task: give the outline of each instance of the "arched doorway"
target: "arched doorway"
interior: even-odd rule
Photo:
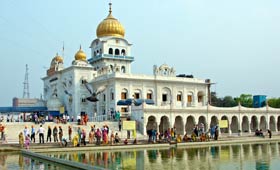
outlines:
[[[252,116],[251,121],[251,129],[253,133],[254,131],[255,133],[256,129],[258,129],[258,121],[256,116]]]
[[[229,128],[227,127],[225,127],[221,128],[220,126],[220,129],[221,133],[228,133],[229,132]],[[227,125],[229,121],[228,122],[228,117],[226,116],[222,116],[221,120],[226,120],[227,121]]]
[[[191,134],[195,125],[195,120],[193,116],[188,116],[187,119],[186,126],[185,124],[185,129],[188,134]]]
[[[280,116],[278,116],[277,121],[277,130],[280,131]]]
[[[154,129],[157,130],[157,125],[156,118],[153,116],[149,116],[148,119],[147,126],[146,124],[146,129],[147,131],[150,130]]]
[[[275,117],[273,116],[270,117],[269,126],[271,131],[276,131],[276,128]]]
[[[206,118],[204,116],[200,116],[198,122],[199,128],[201,124],[201,122],[204,126],[204,130],[205,132],[208,131],[208,126],[207,125]]]
[[[249,121],[247,116],[244,116],[242,119],[242,132],[249,132]]]
[[[218,125],[218,118],[216,116],[212,116],[211,118],[210,127],[211,128],[214,126]]]
[[[159,128],[159,132],[162,133],[164,133],[170,126],[169,118],[166,116],[162,116],[164,117],[161,117]]]
[[[260,129],[263,129],[261,130],[266,131],[267,127],[267,124],[265,116],[261,116],[260,121]]]
[[[183,120],[181,116],[176,116],[174,126],[176,129],[176,134],[178,134],[183,135],[184,133],[184,127]]]
[[[235,116],[233,116],[231,122],[230,128],[233,134],[234,133],[238,133],[238,130],[240,130],[238,120],[239,119]]]

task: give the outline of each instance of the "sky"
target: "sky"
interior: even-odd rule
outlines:
[[[274,0],[176,0],[172,1],[166,0],[143,0],[139,1],[123,0],[112,0],[112,15],[119,20],[125,28],[126,32],[125,38],[132,44],[132,55],[135,59],[132,65],[132,72],[136,74],[147,74],[152,75],[153,65],[159,66],[165,64],[175,68],[177,74],[192,74],[195,78],[210,79],[213,84],[211,88],[219,97],[230,96],[236,97],[241,94],[264,95],[268,97],[280,97],[280,80],[279,76],[280,52],[280,0]],[[90,57],[90,44],[96,37],[96,29],[98,25],[108,14],[108,6],[109,0],[50,0],[46,1],[38,0],[1,0],[0,5],[0,51],[1,67],[0,76],[1,80],[0,91],[0,106],[11,106],[13,97],[23,97],[25,73],[25,65],[28,64],[29,70],[29,85],[30,97],[39,98],[43,91],[43,82],[40,78],[44,77],[52,59],[56,53],[62,54],[62,48],[64,43],[64,66],[70,66],[75,54],[81,45],[89,60]]]

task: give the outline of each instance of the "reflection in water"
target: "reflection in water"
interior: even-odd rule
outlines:
[[[178,148],[174,147],[165,149],[157,149],[137,151],[136,150],[118,151],[109,151],[99,152],[95,151],[79,152],[50,153],[46,154],[59,159],[63,159],[106,168],[106,169],[139,170],[147,169],[156,170],[174,169],[207,170],[217,169],[236,170],[278,170],[280,165],[279,151],[280,151],[279,143],[268,143],[264,144],[247,144],[220,146],[216,146],[197,148]],[[50,169],[57,170],[66,169],[68,168],[59,167],[47,163],[43,163],[23,156],[20,154],[14,154],[0,153],[0,169]],[[14,163],[18,161],[18,165]]]
[[[67,153],[62,159],[66,159],[102,167],[110,169],[156,169],[160,170],[165,169],[221,169],[234,170],[238,169],[243,170],[252,169],[256,170],[265,169],[276,170],[278,165],[280,167],[279,150],[279,143],[268,143],[266,144],[244,144],[236,145],[216,146],[197,148],[178,148],[174,147],[166,149],[156,149],[140,151],[128,151],[116,152],[112,151],[100,152],[83,152]],[[62,154],[50,154],[50,156],[57,157],[62,157]]]

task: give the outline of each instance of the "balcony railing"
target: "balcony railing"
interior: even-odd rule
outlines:
[[[120,59],[134,61],[134,57],[130,56],[117,55],[107,54],[100,54],[96,56],[95,56],[87,61],[92,62],[93,62],[98,60],[102,58],[115,59]]]

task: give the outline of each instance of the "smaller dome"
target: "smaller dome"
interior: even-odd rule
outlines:
[[[58,52],[55,57],[52,59],[51,63],[51,67],[52,67],[56,66],[54,65],[58,63],[63,63],[63,58],[62,57],[58,55]]]
[[[75,55],[75,60],[79,60],[86,61],[87,59],[86,58],[86,54],[82,51],[81,47],[81,45],[79,50]]]

